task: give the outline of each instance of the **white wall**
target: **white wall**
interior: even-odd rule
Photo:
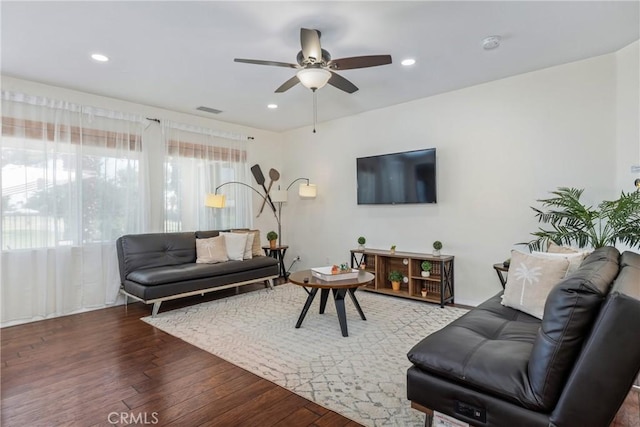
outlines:
[[[248,144],[248,159],[249,165],[260,164],[265,174],[271,167],[282,170],[282,143],[280,134],[249,127],[236,125],[213,119],[181,113],[159,108],[86,93],[6,76],[2,76],[1,84],[3,89],[68,101],[75,103],[136,114],[151,118],[164,119],[195,126],[205,127],[221,131],[232,132],[254,137]],[[154,144],[156,156],[152,157],[149,161],[162,162],[164,151],[161,138],[161,129],[159,124],[151,122],[143,136],[145,143]],[[151,200],[152,210],[152,231],[162,231],[162,221],[163,199]],[[268,243],[264,236],[267,231],[276,227],[274,217],[266,212],[255,220],[253,226],[264,231],[262,235],[263,245]],[[253,204],[256,216],[262,200],[254,194]],[[152,177],[151,182],[162,182],[163,176]]]
[[[611,194],[616,178],[616,126],[623,127],[616,119],[616,75],[616,54],[611,54],[484,84],[342,119],[319,124],[315,136],[308,127],[284,133],[286,174],[310,177],[318,186],[318,198],[313,201],[293,201],[284,208],[284,225],[291,256],[302,255],[300,268],[348,261],[349,250],[356,247],[356,236],[365,235],[368,247],[387,249],[394,243],[399,251],[431,252],[431,243],[437,239],[444,243],[443,253],[455,255],[456,302],[476,305],[502,289],[491,265],[509,257],[515,243],[528,240],[538,226],[530,207],[560,185],[584,188],[586,201],[599,201]],[[355,157],[431,147],[437,147],[438,201],[437,205],[361,206],[356,205]],[[319,115],[330,105],[319,105]],[[621,120],[626,124],[632,117]]]
[[[639,124],[640,110],[640,69],[639,64],[640,40],[616,53],[617,65],[616,73],[617,79],[617,106],[616,114],[617,118],[616,135],[617,150],[616,189],[628,192],[634,190],[633,184],[635,179],[640,177],[640,173],[631,173],[631,165],[640,165],[640,128]]]

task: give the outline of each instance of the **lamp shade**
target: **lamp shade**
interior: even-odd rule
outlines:
[[[296,75],[302,84],[309,89],[319,89],[326,85],[329,80],[331,76],[331,72],[327,70],[320,68],[305,68],[298,71]]]
[[[299,195],[300,197],[309,198],[315,198],[317,194],[317,188],[315,184],[311,184],[303,183],[299,185]]]
[[[210,193],[206,195],[205,202],[205,206],[209,207],[218,208],[224,208],[226,205],[226,199],[225,195],[219,194],[210,194]]]
[[[271,190],[269,194],[272,201],[275,202],[283,202],[281,203],[287,202],[287,191],[285,190]]]

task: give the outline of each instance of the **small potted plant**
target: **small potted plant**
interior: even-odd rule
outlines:
[[[436,256],[440,256],[440,250],[441,250],[443,246],[441,242],[436,240],[436,241],[433,242],[433,250],[434,248],[433,255]]]
[[[426,297],[427,295],[427,290],[426,286],[423,286],[421,290],[421,295],[422,297]]]
[[[395,292],[400,290],[400,282],[403,280],[404,276],[400,271],[394,270],[395,271],[391,271],[388,277],[392,284],[392,288]]]
[[[364,250],[365,248],[366,238],[362,236],[361,236],[357,238],[358,245],[358,249],[360,250]]]
[[[278,234],[274,231],[269,231],[266,236],[267,240],[269,241],[270,247],[271,249],[275,249],[277,245]]]
[[[392,245],[390,248],[390,254],[395,254],[396,249],[396,245]]]
[[[430,261],[426,260],[424,260],[421,264],[421,270],[422,268],[421,275],[423,277],[428,277],[430,276],[430,272],[432,268],[432,265]]]

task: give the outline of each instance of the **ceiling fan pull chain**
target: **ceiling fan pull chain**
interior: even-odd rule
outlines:
[[[313,90],[313,133],[316,133],[317,113],[317,92],[315,89],[311,89]]]

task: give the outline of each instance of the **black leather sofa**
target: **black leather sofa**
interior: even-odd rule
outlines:
[[[207,231],[126,235],[120,237],[116,243],[121,283],[120,292],[125,295],[125,304],[128,297],[149,304],[153,303],[152,316],[156,315],[163,301],[259,282],[263,282],[272,288],[274,279],[278,277],[279,271],[278,261],[271,257],[264,256],[238,261],[231,261],[215,264],[196,264],[196,238],[205,238],[218,236],[220,230]]]
[[[640,255],[632,252],[619,253],[614,247],[596,249],[583,262],[577,271],[554,287],[547,299],[542,320],[502,305],[498,294],[439,331],[425,338],[409,351],[408,357],[412,364],[407,373],[407,394],[413,408],[427,413],[427,426],[434,410],[475,426],[608,426],[627,395],[640,368]]]

